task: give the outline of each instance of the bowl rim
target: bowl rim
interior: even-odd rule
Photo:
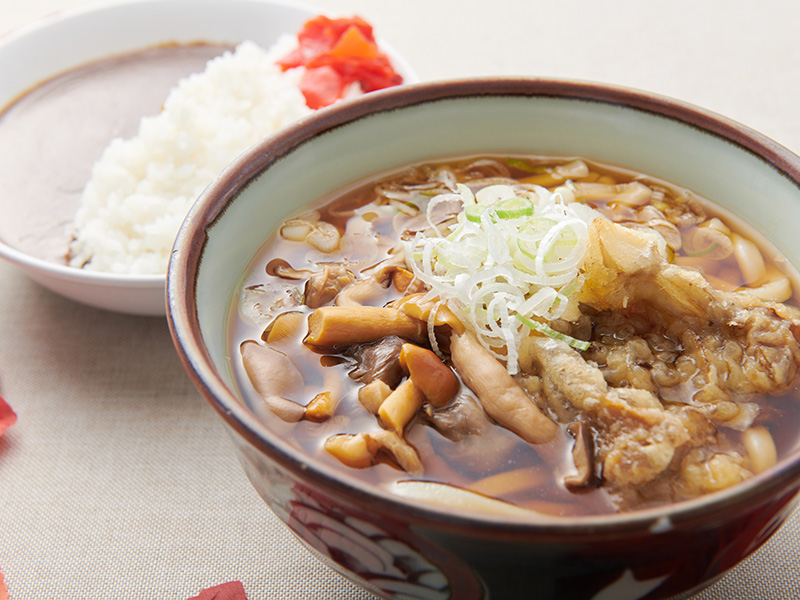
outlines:
[[[0,257],[21,267],[29,269],[38,273],[59,279],[90,284],[105,284],[112,283],[117,286],[126,287],[148,287],[165,284],[166,274],[131,274],[90,270],[59,263],[28,254],[11,246],[0,240]]]
[[[590,540],[611,539],[625,532],[658,531],[670,524],[682,527],[709,526],[708,514],[759,506],[772,500],[783,505],[791,502],[800,486],[800,451],[796,451],[770,469],[728,489],[673,504],[623,513],[589,516],[522,519],[454,512],[400,497],[354,478],[328,473],[321,464],[307,458],[273,433],[240,401],[215,370],[209,352],[204,348],[196,307],[196,279],[209,229],[224,214],[227,203],[271,165],[321,134],[378,114],[421,104],[471,97],[548,97],[615,105],[672,119],[736,145],[764,161],[800,189],[800,157],[768,137],[736,121],[690,103],[659,94],[628,87],[590,81],[519,76],[515,77],[483,77],[423,82],[380,91],[318,111],[255,145],[231,164],[199,198],[180,229],[167,274],[167,320],[179,357],[196,387],[227,424],[246,441],[286,469],[338,496],[351,499],[358,495],[369,498],[370,505],[387,514],[404,514],[404,521],[438,529],[464,532],[464,528],[510,539],[535,535],[541,538],[575,536]]]

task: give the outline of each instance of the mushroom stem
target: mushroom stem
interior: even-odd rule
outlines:
[[[393,460],[402,469],[412,475],[421,475],[424,469],[415,449],[393,431],[380,429],[369,433],[349,434],[337,434],[327,439],[324,445],[325,449],[345,465],[356,468],[366,468],[376,463],[378,452],[383,452]]]
[[[508,373],[506,368],[493,356],[469,333],[451,335],[451,353],[452,360],[463,381],[476,395],[487,414],[501,425],[512,431],[531,444],[546,444],[554,439],[560,431],[558,425],[546,417],[514,379]]]
[[[435,407],[440,408],[448,405],[459,391],[460,383],[451,368],[444,363],[438,356],[428,349],[413,344],[407,343],[402,346],[400,357],[401,363],[408,372],[410,378],[422,392],[425,398]]]
[[[578,492],[597,485],[598,479],[595,472],[593,440],[587,427],[581,421],[576,421],[567,426],[567,431],[576,439],[572,451],[573,462],[577,472],[564,478],[565,487],[572,492]]]
[[[310,345],[320,347],[331,347],[358,343],[371,342],[390,335],[394,335],[417,342],[424,342],[427,338],[427,331],[424,323],[418,319],[411,317],[399,310],[391,308],[367,306],[327,306],[318,308],[308,318],[309,332],[304,341]]]
[[[411,420],[422,405],[424,398],[423,394],[410,378],[402,383],[384,399],[378,410],[378,417],[383,425],[401,435],[405,427]]]

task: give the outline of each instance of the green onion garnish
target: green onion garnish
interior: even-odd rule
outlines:
[[[497,203],[494,208],[497,215],[500,219],[511,219],[524,217],[533,215],[533,203],[528,199],[517,197],[504,200]]]
[[[467,220],[471,222],[477,223],[481,223],[481,217],[483,213],[488,207],[482,205],[476,204],[472,204],[465,206],[465,215]]]
[[[518,313],[514,314],[518,320],[526,326],[533,330],[543,334],[549,337],[563,341],[572,347],[581,351],[585,351],[591,346],[590,342],[579,340],[571,336],[562,333],[555,330],[543,323],[532,320]]]
[[[684,250],[686,255],[690,257],[698,257],[706,255],[716,250],[718,246],[716,242],[712,242],[707,248],[701,250],[695,251]]]
[[[546,167],[538,166],[534,166],[522,160],[513,158],[509,158],[507,162],[509,166],[515,167],[521,170],[529,172],[542,172],[547,170]]]
[[[492,212],[492,223],[499,219],[506,220],[532,216],[534,212],[534,207],[532,202],[528,199],[517,197],[507,199],[502,200],[493,205],[477,204],[470,204],[465,206],[465,215],[467,220],[474,223],[480,223],[483,213],[488,210]]]

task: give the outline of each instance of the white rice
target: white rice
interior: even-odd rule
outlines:
[[[171,91],[158,115],[142,118],[137,135],[129,139],[114,139],[93,168],[90,180],[85,187],[76,217],[70,265],[98,271],[132,274],[164,274],[178,228],[192,204],[207,185],[234,159],[250,146],[279,129],[311,112],[297,86],[303,69],[295,69],[283,73],[274,63],[298,43],[295,36],[286,36],[267,51],[252,42],[243,42],[233,51],[211,60],[204,71],[181,80]]]

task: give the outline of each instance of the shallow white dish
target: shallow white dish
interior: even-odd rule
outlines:
[[[203,42],[233,44],[249,39],[269,48],[281,34],[297,32],[305,21],[321,12],[306,5],[264,0],[141,0],[103,2],[89,7],[53,14],[0,40],[0,107],[4,107],[39,83],[67,70],[94,60],[170,42]],[[165,275],[122,275],[87,271],[33,256],[0,240],[0,256],[18,266],[39,284],[67,298],[99,308],[125,313],[143,315],[165,315]],[[417,78],[407,62],[392,49],[381,42],[382,47],[407,82],[414,82]],[[5,214],[16,198],[0,196],[0,215]]]

